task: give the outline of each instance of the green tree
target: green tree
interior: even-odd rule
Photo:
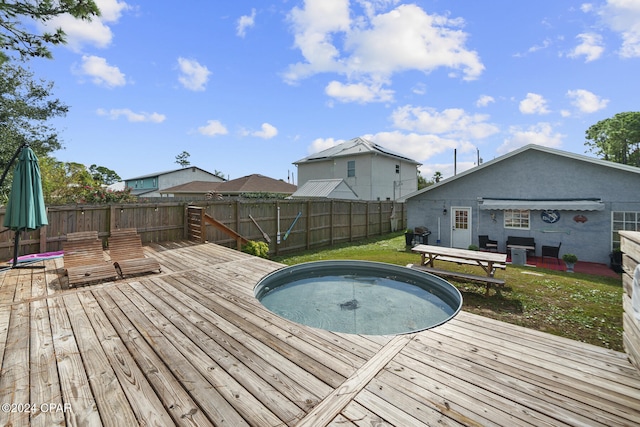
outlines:
[[[61,148],[57,132],[49,123],[52,118],[65,116],[69,108],[59,100],[52,97],[52,83],[43,81],[35,81],[31,72],[23,67],[14,64],[10,61],[5,61],[0,64],[0,170],[3,172],[10,167],[9,163],[13,155],[22,144],[28,143],[39,158]],[[0,191],[5,194],[11,181],[12,168],[9,172]]]
[[[443,178],[442,173],[438,171],[437,171],[434,173],[433,180],[436,184],[437,183]]]
[[[640,112],[624,112],[616,114],[612,117],[598,122],[587,129],[586,134],[586,140],[585,144],[589,147],[589,150],[604,159],[619,163],[640,167]]]
[[[112,191],[104,187],[104,183],[94,179],[94,175],[83,164],[72,162],[61,162],[52,157],[47,156],[39,159],[40,168],[42,176],[42,186],[46,205],[59,205],[73,203],[91,204],[110,203],[124,203],[134,201],[135,197],[131,195],[131,189],[126,189],[122,191]]]
[[[41,57],[52,58],[47,45],[56,45],[65,43],[65,33],[61,28],[57,28],[53,33],[46,32],[39,34],[30,31],[25,23],[31,21],[44,23],[60,15],[68,14],[78,19],[89,20],[101,14],[94,0],[25,0],[21,1],[3,0],[0,3],[0,45],[1,51],[14,51],[19,53],[22,58],[31,57]],[[0,60],[6,59],[6,55],[0,52]]]
[[[176,156],[175,159],[175,163],[179,164],[182,168],[184,168],[190,165],[190,161],[188,160],[190,156],[189,152],[184,151],[183,152]]]
[[[428,186],[429,186],[429,184],[426,179],[422,176],[422,175],[418,170],[417,179],[418,190],[422,189]]]
[[[121,181],[120,176],[114,171],[110,169],[103,166],[99,166],[92,164],[89,168],[89,172],[95,181],[102,184],[110,185],[117,182]]]

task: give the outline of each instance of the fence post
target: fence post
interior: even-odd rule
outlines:
[[[275,221],[275,225],[274,229],[276,230],[276,237],[275,254],[278,255],[279,253],[279,249],[280,237],[279,232],[280,234],[279,221],[279,212],[280,204],[279,200],[276,200],[276,210]]]
[[[347,203],[349,203],[349,208],[348,212],[349,218],[348,217],[349,229],[349,242],[353,241],[354,235],[353,226],[354,228],[354,220],[353,215],[354,217],[354,202],[355,201],[351,200]]]
[[[334,200],[331,200],[330,203],[330,225],[329,223],[330,231],[330,245],[334,245]]]
[[[307,200],[307,205],[306,226],[306,240],[305,244],[307,251],[310,247],[311,237],[311,201]]]
[[[45,225],[39,229],[39,253],[43,253],[47,252],[47,226]]]
[[[379,235],[382,235],[383,233],[383,224],[382,220],[383,216],[382,205],[383,202],[381,200],[378,205],[379,224]]]

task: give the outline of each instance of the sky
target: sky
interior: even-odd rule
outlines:
[[[396,0],[296,0],[165,2],[154,0],[96,0],[102,15],[88,22],[60,16],[45,25],[64,29],[69,43],[52,49],[53,59],[33,59],[28,63],[36,78],[54,82],[53,95],[71,108],[67,116],[53,121],[65,148],[52,154],[60,161],[105,166],[125,179],[179,168],[175,157],[186,150],[191,165],[234,179],[256,173],[297,184],[296,160],[359,136],[420,162],[420,173],[430,180],[436,171],[449,178],[455,171],[463,171],[531,143],[594,156],[585,144],[585,131],[592,125],[619,112],[640,111],[640,0],[601,0],[589,2],[566,0],[512,1],[431,0],[407,2]]]

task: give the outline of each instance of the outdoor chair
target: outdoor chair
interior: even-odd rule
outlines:
[[[480,250],[493,251],[497,252],[498,248],[498,242],[495,240],[490,240],[488,236],[489,235],[480,235],[478,236],[479,240],[479,246]]]
[[[544,263],[544,258],[546,257],[555,258],[557,264],[560,264],[559,255],[561,244],[560,242],[559,244],[556,248],[556,246],[542,246],[541,249],[541,255],[543,265]]]
[[[112,230],[108,240],[110,256],[119,275],[123,278],[128,275],[152,272],[156,270],[160,273],[161,267],[158,261],[153,258],[147,258],[144,253],[142,246],[141,239],[134,227],[129,229],[124,229]]]
[[[101,240],[98,237],[98,231],[82,232],[68,233],[66,242],[63,243],[63,257],[65,272],[68,278],[70,286],[106,279],[113,279],[117,277],[117,273],[113,265],[105,259]]]

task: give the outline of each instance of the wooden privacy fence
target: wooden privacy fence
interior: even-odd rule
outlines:
[[[207,215],[245,239],[263,241],[270,240],[270,251],[277,254],[361,239],[403,229],[406,225],[406,212],[403,204],[390,201],[372,202],[329,200],[263,200],[257,201],[235,200],[231,201],[166,202],[129,204],[54,206],[48,208],[48,226],[32,232],[24,232],[20,239],[20,254],[42,253],[62,250],[62,244],[68,233],[95,230],[104,241],[113,229],[136,228],[144,243],[163,241],[179,241],[189,238],[199,241],[206,241],[232,247],[237,247],[237,236],[231,236],[218,227],[204,220],[198,233],[189,232],[189,205],[194,207],[192,214]],[[9,260],[12,256],[14,232],[1,227],[0,232],[0,260]],[[0,208],[0,225],[4,221],[5,210]]]

